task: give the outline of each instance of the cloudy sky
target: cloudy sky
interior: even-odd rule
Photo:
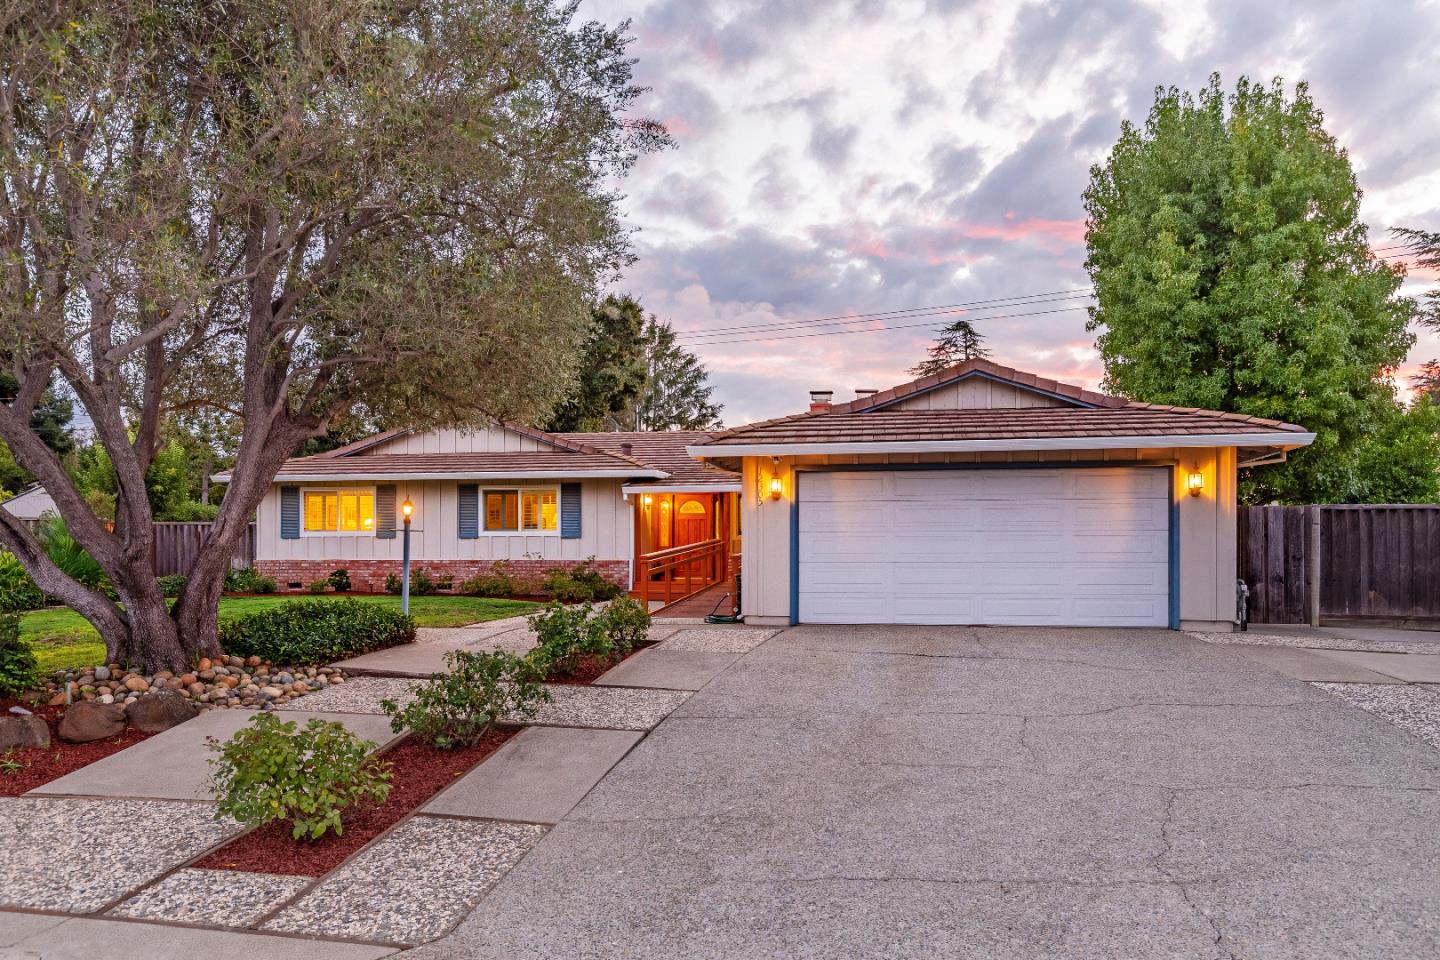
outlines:
[[[642,111],[667,123],[679,147],[641,162],[625,187],[640,258],[620,285],[677,326],[711,370],[730,424],[797,411],[811,388],[833,388],[838,399],[903,381],[945,318],[921,308],[978,302],[972,316],[1000,362],[1094,387],[1102,374],[1080,298],[1056,293],[1085,289],[1082,195],[1090,164],[1104,158],[1124,118],[1143,121],[1158,84],[1196,89],[1216,70],[1230,87],[1238,75],[1308,81],[1332,131],[1349,150],[1364,192],[1363,210],[1376,249],[1394,244],[1385,231],[1398,225],[1440,230],[1440,1],[1363,2],[1145,2],[1018,3],[978,0],[583,0],[582,15],[610,22],[631,19],[639,81],[652,88]],[[1414,349],[1401,375],[1440,353],[1440,339],[1428,335]],[[834,323],[824,318],[884,311],[911,311],[886,319]],[[1407,292],[1421,291],[1436,279],[1413,274]]]

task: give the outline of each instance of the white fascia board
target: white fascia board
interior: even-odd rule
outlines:
[[[686,484],[682,482],[670,483],[648,484],[638,486],[626,485],[622,487],[622,493],[626,496],[634,494],[657,493],[741,493],[743,488],[739,481],[734,482],[701,484]]]
[[[1276,432],[1268,433],[1079,437],[960,440],[723,444],[688,446],[686,451],[691,457],[706,458],[745,456],[789,456],[834,454],[980,452],[1032,451],[1043,450],[1103,450],[1107,449],[1237,447],[1267,446],[1292,449],[1309,445],[1316,438],[1314,433]]]
[[[278,474],[272,482],[302,482],[313,483],[445,480],[534,480],[667,478],[669,474],[659,471],[643,470],[545,471],[427,472],[377,474],[373,472],[361,472],[341,474]]]

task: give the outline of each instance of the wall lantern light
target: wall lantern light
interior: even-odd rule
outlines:
[[[642,496],[642,503],[644,507],[648,508],[652,505],[653,501],[653,496],[648,494]]]
[[[1187,478],[1187,490],[1192,497],[1198,497],[1203,491],[1205,483],[1203,473],[1197,469],[1189,471]]]
[[[779,500],[783,493],[783,485],[781,477],[778,474],[771,477],[769,485],[769,496],[771,500]]]

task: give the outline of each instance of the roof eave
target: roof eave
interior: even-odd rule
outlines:
[[[611,470],[570,470],[548,471],[525,470],[467,471],[384,473],[358,471],[353,473],[278,473],[271,482],[351,482],[449,480],[524,480],[603,479],[668,478],[670,474],[657,470],[633,469],[615,469]],[[230,474],[220,474],[212,478],[219,482],[229,482]]]
[[[1316,438],[1314,433],[1287,432],[1266,433],[1202,434],[1022,438],[953,440],[840,442],[786,442],[722,443],[686,447],[689,455],[702,459],[743,456],[785,456],[841,454],[890,453],[995,452],[1051,450],[1091,450],[1184,447],[1274,447],[1289,450],[1309,445]]]

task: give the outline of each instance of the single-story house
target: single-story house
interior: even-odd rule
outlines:
[[[717,432],[549,434],[505,423],[479,431],[391,432],[321,455],[287,461],[258,513],[257,566],[292,588],[344,566],[362,588],[376,589],[399,566],[398,505],[413,502],[414,563],[463,580],[500,559],[534,572],[592,557],[604,575],[646,597],[680,597],[742,572],[742,612],[750,624],[851,623],[1098,625],[1228,629],[1236,619],[1236,492],[1238,468],[1275,462],[1315,438],[1299,426],[1244,415],[1133,402],[975,359],[932,376],[835,404],[829,391],[816,391],[806,413]]]

